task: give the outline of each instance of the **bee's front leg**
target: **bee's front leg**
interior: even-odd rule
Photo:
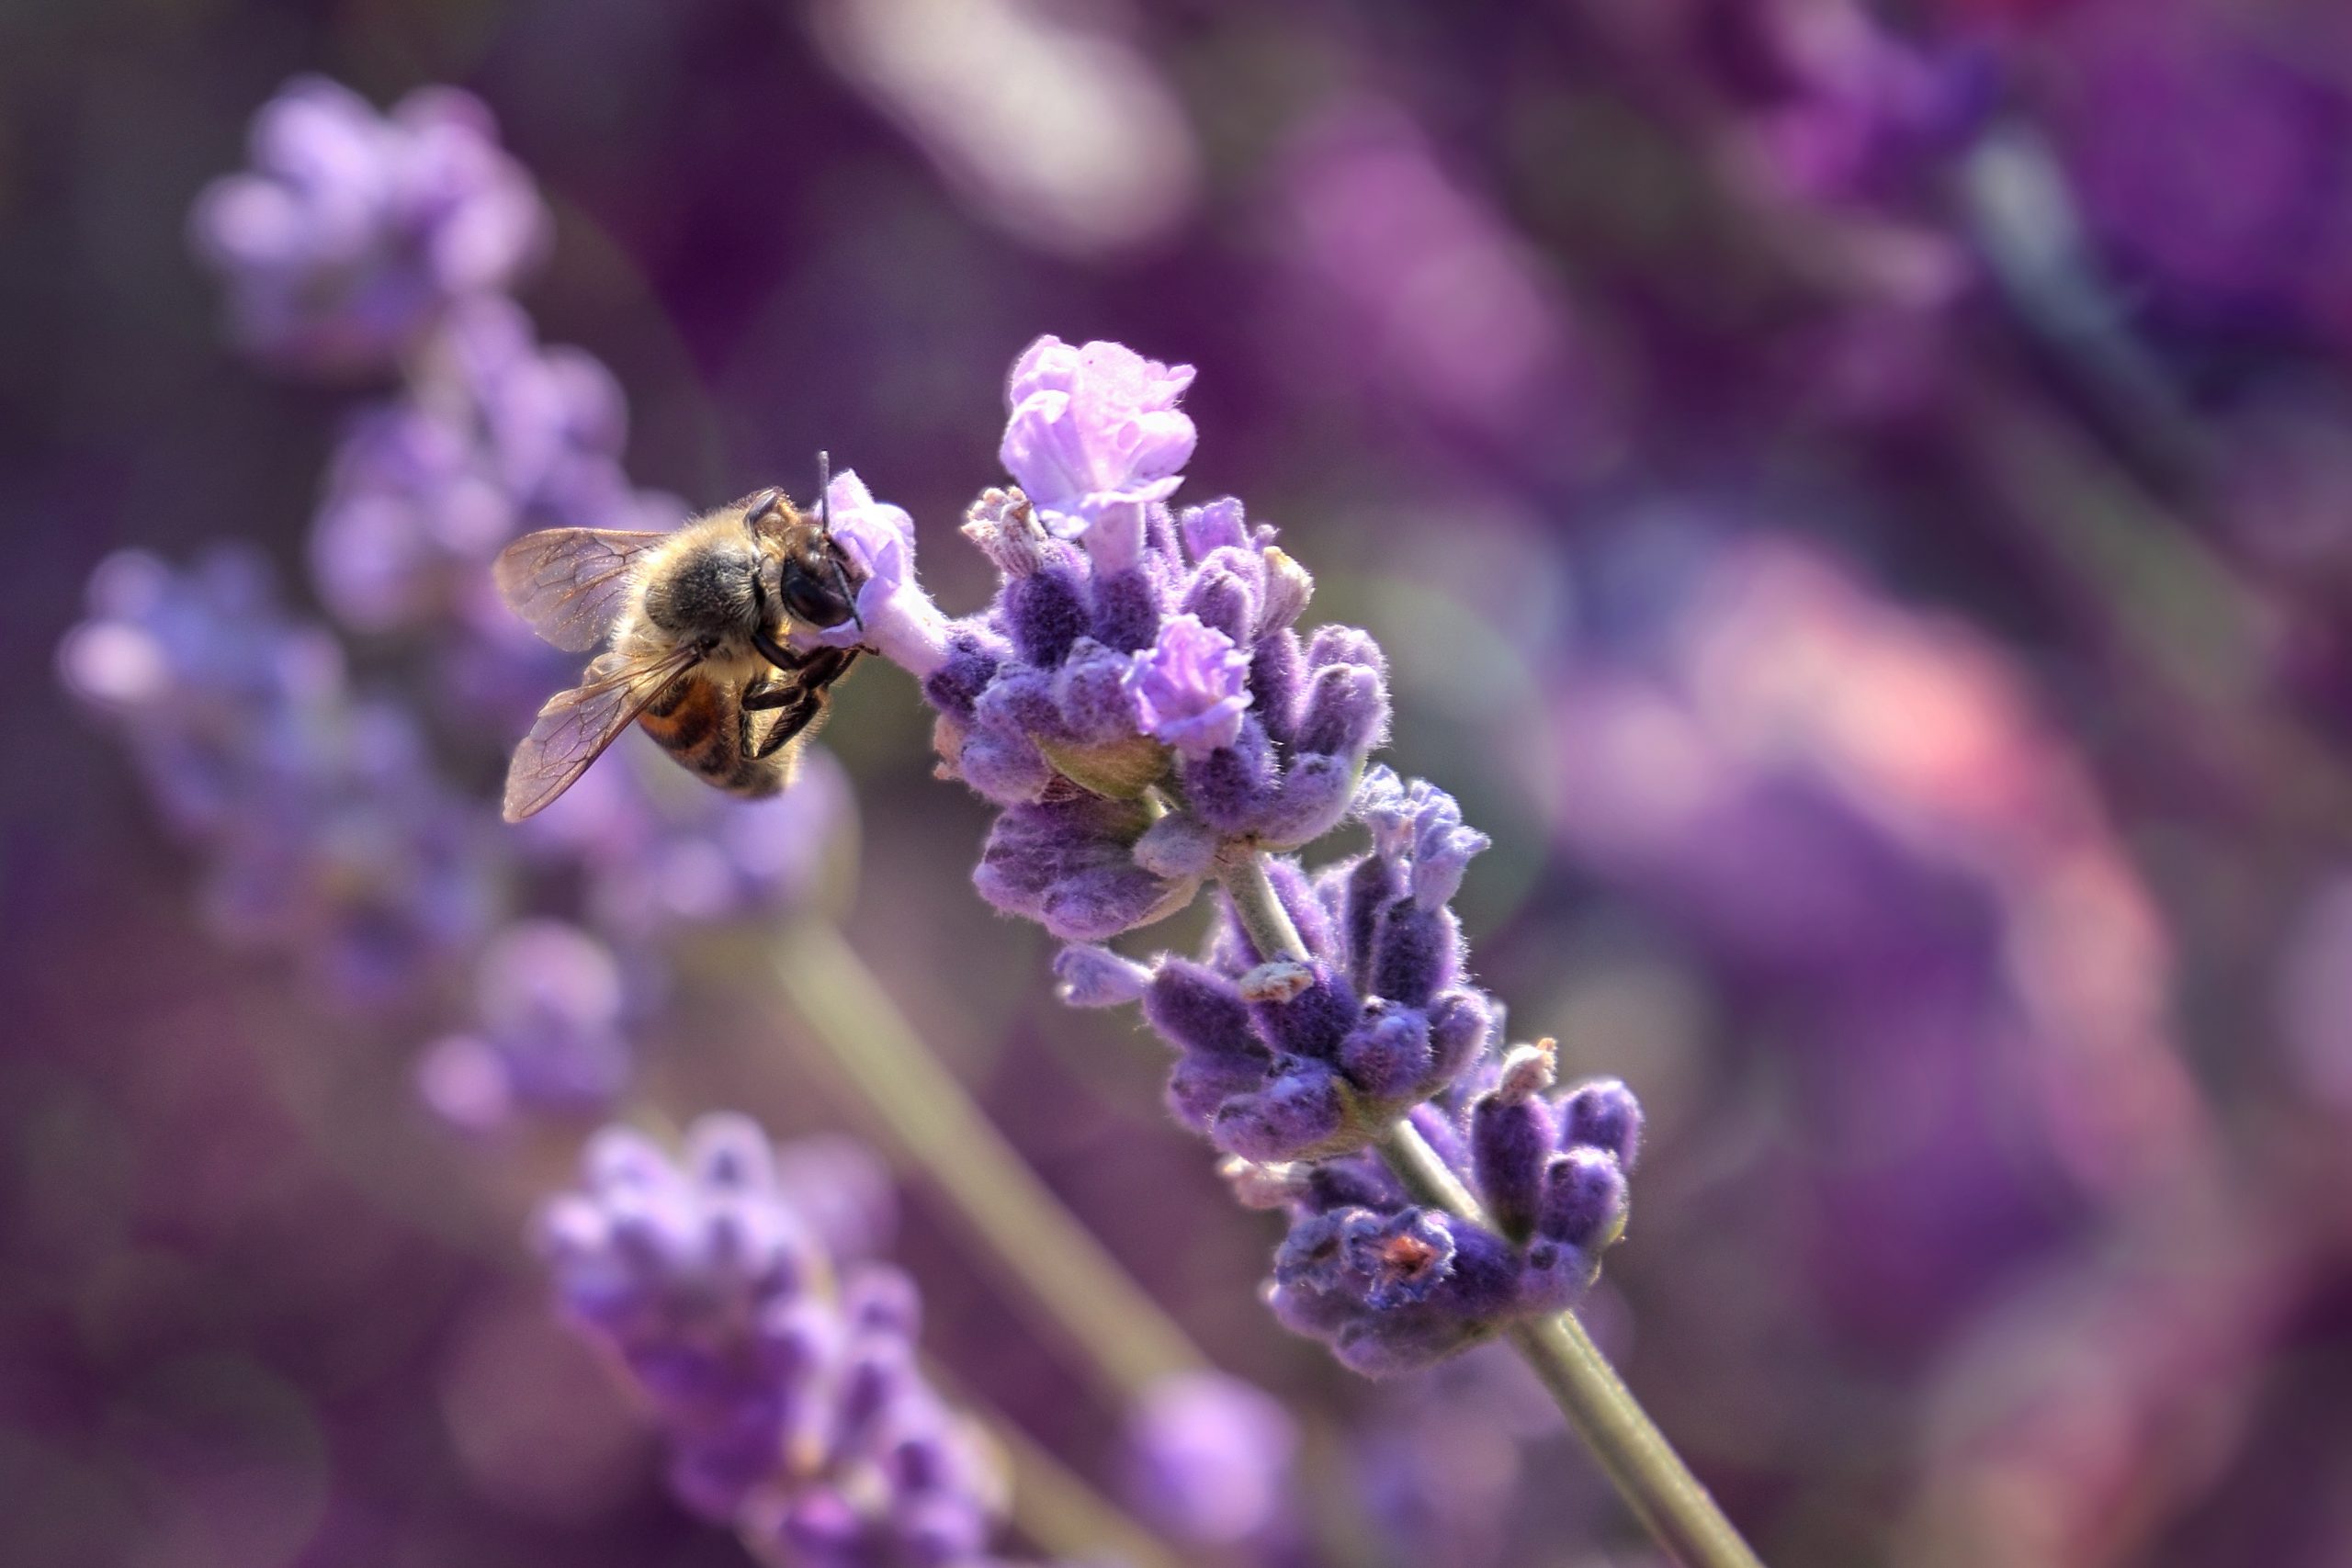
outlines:
[[[820,647],[803,654],[785,653],[790,662],[778,665],[793,678],[783,682],[763,680],[755,690],[747,688],[741,700],[743,708],[755,711],[784,707],[809,690],[820,691],[841,678],[856,658],[857,650]]]

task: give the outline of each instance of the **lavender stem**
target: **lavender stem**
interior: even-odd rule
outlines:
[[[1572,1312],[1513,1330],[1510,1338],[1589,1447],[1627,1505],[1670,1557],[1687,1568],[1762,1568],[1762,1564],[1596,1347]],[[1310,953],[1266,874],[1262,853],[1231,855],[1220,871],[1236,918],[1261,957],[1309,961]],[[1489,1224],[1477,1201],[1408,1122],[1394,1123],[1376,1145],[1385,1161],[1418,1201],[1483,1225]]]
[[[977,1396],[946,1368],[926,1358],[923,1373],[956,1407],[983,1423],[989,1440],[1001,1453],[1010,1473],[1012,1522],[1030,1541],[1057,1558],[1077,1561],[1105,1557],[1133,1568],[1182,1568],[1175,1552],[1134,1518],[1100,1494],[1046,1448]]]
[[[924,1043],[851,944],[828,922],[809,918],[789,927],[774,966],[779,984],[837,1068],[869,1105],[901,1158],[921,1169],[978,1240],[988,1259],[1087,1359],[1087,1369],[1121,1398],[1131,1398],[1168,1375],[1207,1369],[1208,1361],[1183,1333],[1044,1184]]]

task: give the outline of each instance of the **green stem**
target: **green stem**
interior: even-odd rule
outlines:
[[[1513,1328],[1510,1338],[1544,1383],[1633,1512],[1673,1559],[1687,1568],[1762,1568],[1758,1559],[1607,1362],[1572,1312]],[[1262,958],[1308,961],[1310,954],[1266,874],[1261,854],[1235,855],[1223,869],[1222,880],[1238,919]],[[1489,1223],[1474,1195],[1408,1121],[1392,1125],[1374,1146],[1415,1200],[1484,1226]]]
[[[1039,1179],[919,1036],[856,952],[830,923],[811,918],[788,928],[773,966],[778,981],[838,1072],[861,1094],[904,1162],[917,1168],[981,1243],[981,1253],[1043,1319],[1086,1359],[1086,1371],[1103,1380],[1117,1397],[1132,1398],[1166,1375],[1207,1369],[1207,1359]]]

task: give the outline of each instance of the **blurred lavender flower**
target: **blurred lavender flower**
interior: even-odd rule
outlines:
[[[482,812],[449,793],[434,775],[414,723],[403,710],[349,692],[339,647],[322,628],[290,623],[279,609],[266,567],[244,552],[221,550],[184,574],[138,552],[109,557],[92,577],[89,618],[70,631],[60,649],[61,671],[70,689],[119,728],[168,821],[209,858],[204,903],[212,924],[231,942],[297,954],[331,994],[361,1005],[390,1000],[469,948],[485,931],[498,901],[503,864]]]
[[[418,1066],[418,1084],[426,1104],[453,1124],[474,1132],[503,1127],[522,1110],[591,1114],[609,1109],[627,1084],[632,1063],[622,1026],[625,998],[620,966],[611,953],[590,934],[560,921],[534,919],[511,925],[490,940],[476,971],[474,1016],[469,1030],[445,1037],[427,1048]]]
[[[581,350],[539,346],[528,316],[503,298],[469,300],[419,348],[400,397],[360,412],[345,434],[311,538],[311,570],[322,596],[341,620],[358,630],[380,631],[456,619],[479,640],[514,621],[489,589],[488,562],[517,533],[550,525],[653,530],[675,525],[685,511],[674,499],[633,491],[620,463],[627,422],[625,400],[607,369]]]
[[[980,1563],[1001,1505],[1000,1478],[977,1436],[935,1396],[916,1364],[918,1299],[907,1277],[887,1265],[832,1258],[802,1213],[802,1195],[781,1185],[775,1156],[760,1128],[742,1117],[717,1113],[695,1122],[678,1161],[627,1128],[607,1128],[584,1155],[582,1188],[542,1209],[537,1232],[568,1317],[612,1356],[648,1404],[670,1448],[670,1483],[682,1502],[710,1519],[731,1521],[791,1562],[884,1565]]]
[[[229,288],[232,327],[247,350],[286,369],[331,373],[380,369],[416,343],[454,302],[508,288],[545,246],[548,217],[529,177],[499,147],[488,109],[467,94],[439,87],[416,91],[384,117],[347,89],[321,77],[291,80],[256,117],[250,135],[254,169],[216,182],[200,197],[190,220],[194,246]]]
[[[2129,283],[2146,288],[2159,310],[2189,325],[2314,328],[2342,343],[2352,337],[2352,90],[2325,64],[2352,41],[2340,11],[2309,7],[2309,28],[2274,27],[2255,9],[2202,0],[2086,0],[2057,14],[2030,41],[2043,107],[2092,228]]]
[[[1848,1336],[1905,1345],[1944,1328],[2042,1250],[2088,1198],[2120,1199],[2200,1164],[2209,1134],[2167,1019],[2168,940],[2145,886],[2109,829],[2083,760],[2041,721],[2019,670],[1968,629],[1889,604],[1820,554],[1788,541],[1755,538],[1690,550],[1675,578],[1641,573],[1641,637],[1634,648],[1600,647],[1555,682],[1562,733],[1554,820],[1565,847],[1596,875],[1624,889],[1711,956],[1740,1014],[1791,1018],[1771,1055],[1810,1109],[1808,1140],[1754,1179],[1791,1182],[1805,1281]]]
[[[606,765],[591,770],[562,799],[526,825],[522,839],[534,857],[578,868],[588,918],[611,940],[637,949],[692,927],[787,914],[806,907],[821,890],[828,867],[845,860],[855,824],[855,801],[847,775],[830,752],[807,750],[792,784],[775,795],[754,801],[729,797],[685,774],[647,739],[624,737]]]
[[[1420,1366],[1576,1300],[1622,1229],[1639,1113],[1622,1084],[1555,1095],[1550,1045],[1496,1055],[1499,1008],[1466,981],[1460,928],[1448,905],[1485,840],[1442,792],[1364,764],[1389,718],[1384,655],[1364,632],[1328,626],[1304,642],[1294,629],[1312,581],[1231,499],[1172,514],[1164,503],[1195,436],[1173,403],[1192,377],[1111,344],[1072,347],[1046,337],[1021,355],[1010,380],[1006,463],[1045,498],[991,490],[971,509],[964,530],[1001,570],[1001,592],[982,615],[944,623],[902,573],[865,617],[876,638],[920,646],[944,768],[1001,807],[974,878],[985,897],[1074,943],[1056,964],[1065,999],[1082,1006],[1133,1000],[1179,1053],[1168,1090],[1173,1113],[1227,1154],[1243,1201],[1290,1215],[1270,1298],[1282,1322],[1329,1342],[1350,1367],[1380,1376]],[[1209,875],[1317,839],[1352,816],[1371,828],[1373,850],[1311,874],[1285,855],[1263,868],[1306,952],[1261,952],[1229,908],[1204,963],[1166,956],[1138,964],[1093,944],[1182,908]],[[1406,1117],[1486,1204],[1494,1227],[1415,1202],[1368,1148]]]
[[[1182,1374],[1163,1380],[1146,1392],[1131,1413],[1125,1440],[1125,1495],[1140,1517],[1181,1545],[1204,1547],[1228,1546],[1263,1537],[1283,1521],[1299,1435],[1296,1424],[1281,1404],[1251,1384],[1214,1372]]]

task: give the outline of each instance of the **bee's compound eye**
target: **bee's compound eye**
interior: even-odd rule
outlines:
[[[797,560],[787,562],[783,576],[783,597],[785,605],[793,616],[815,627],[831,627],[851,619],[853,605],[831,581],[814,575]]]

